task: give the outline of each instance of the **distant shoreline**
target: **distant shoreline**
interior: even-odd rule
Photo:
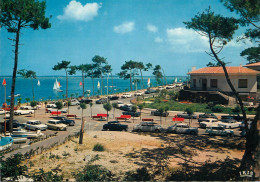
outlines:
[[[47,76],[36,76],[39,77],[67,77],[63,75],[49,75]],[[182,76],[180,75],[176,75],[176,76],[174,75],[172,76],[165,76],[168,77],[187,77],[187,75]],[[10,78],[8,77],[12,77],[12,75],[5,75],[1,76],[0,74],[0,78],[6,77]],[[152,77],[154,77],[154,75],[149,75],[151,76],[143,76],[143,78]],[[73,76],[70,75],[69,77],[83,77],[81,76],[77,76],[73,75]],[[113,78],[119,78],[118,76],[114,75],[113,74]],[[15,76],[18,78],[22,78],[22,76]],[[140,76],[136,76],[134,77],[141,78],[141,76]],[[106,78],[106,76],[103,77]],[[89,78],[91,77],[86,77]]]

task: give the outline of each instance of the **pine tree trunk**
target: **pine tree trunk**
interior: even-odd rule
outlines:
[[[83,137],[84,127],[83,114],[83,108],[82,110],[82,120],[80,133],[79,140],[79,144],[83,144]]]
[[[66,99],[68,99],[68,75],[67,70],[65,70],[66,74]]]
[[[32,90],[33,100],[33,102],[35,98],[34,93],[33,80],[31,77]]]
[[[93,92],[92,96],[94,97],[94,83],[93,70],[92,72],[92,80],[93,88]]]
[[[140,70],[142,82],[142,89],[144,89],[144,83],[142,73],[141,68]]]
[[[82,95],[84,98],[84,72],[82,70],[82,82],[83,90]]]
[[[10,115],[9,128],[9,132],[12,133],[13,133],[13,124],[14,108],[14,96],[15,88],[16,76],[18,64],[18,56],[19,42],[20,34],[21,24],[21,20],[19,20],[18,24],[18,28],[16,33],[15,46],[15,55],[14,64],[12,80],[11,93],[10,110]]]

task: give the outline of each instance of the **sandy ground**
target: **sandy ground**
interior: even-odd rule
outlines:
[[[193,163],[202,164],[209,160],[213,162],[217,160],[223,160],[228,157],[232,160],[236,158],[241,159],[243,154],[243,150],[237,150],[235,146],[244,142],[244,140],[239,138],[207,137],[209,136],[196,136],[169,134],[132,133],[127,132],[105,131],[91,131],[84,134],[84,141],[82,145],[78,145],[78,138],[74,138],[62,145],[53,148],[45,152],[30,159],[30,171],[34,171],[42,168],[47,171],[59,168],[66,179],[67,178],[72,178],[72,173],[77,171],[85,166],[91,158],[98,154],[100,158],[99,160],[94,162],[94,164],[99,164],[114,172],[120,180],[124,173],[146,165],[157,165],[156,161],[162,159],[166,154],[169,158],[167,161],[170,167],[176,168],[177,167],[186,160],[188,160]],[[98,143],[104,145],[106,151],[100,152],[92,151],[94,145]],[[53,158],[49,157],[52,155],[59,156]]]

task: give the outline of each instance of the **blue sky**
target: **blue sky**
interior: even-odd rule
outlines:
[[[171,76],[175,75],[180,76],[186,75],[187,71],[193,66],[200,68],[205,66],[212,59],[204,52],[208,50],[208,44],[206,40],[193,31],[185,29],[184,21],[189,21],[199,12],[201,12],[210,6],[214,12],[227,16],[236,16],[236,14],[230,12],[217,0],[107,0],[99,1],[85,0],[47,0],[46,16],[53,15],[50,21],[52,25],[51,29],[34,31],[29,29],[22,30],[21,42],[19,58],[18,69],[30,69],[36,71],[38,76],[53,75],[64,75],[64,71],[53,71],[52,67],[58,62],[65,60],[71,61],[71,65],[78,65],[84,63],[91,63],[91,59],[96,55],[104,56],[112,66],[114,74],[118,73],[122,64],[126,61],[132,60],[161,65],[167,75]],[[11,75],[13,68],[13,61],[14,55],[12,51],[12,42],[7,38],[15,36],[2,28],[0,31],[0,75]],[[222,52],[220,57],[225,57],[225,61],[232,62],[230,65],[236,66],[247,63],[245,59],[239,56],[240,52],[245,48],[251,46],[251,44],[236,43],[234,39]],[[236,36],[242,35],[242,31],[238,31]],[[143,75],[151,75],[151,72],[147,72]]]

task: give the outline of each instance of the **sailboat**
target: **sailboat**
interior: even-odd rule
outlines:
[[[175,83],[177,83],[178,79],[177,81],[177,77],[176,76]]]
[[[150,78],[148,78],[147,85],[149,88],[150,86]]]
[[[81,80],[79,85],[82,86],[82,83]]]
[[[98,80],[97,88],[100,89],[100,82]]]
[[[37,85],[40,86],[40,82],[39,79]]]
[[[59,88],[61,87],[60,84],[57,80],[56,78],[56,81],[54,83],[53,90],[54,90],[58,92],[64,92]]]

